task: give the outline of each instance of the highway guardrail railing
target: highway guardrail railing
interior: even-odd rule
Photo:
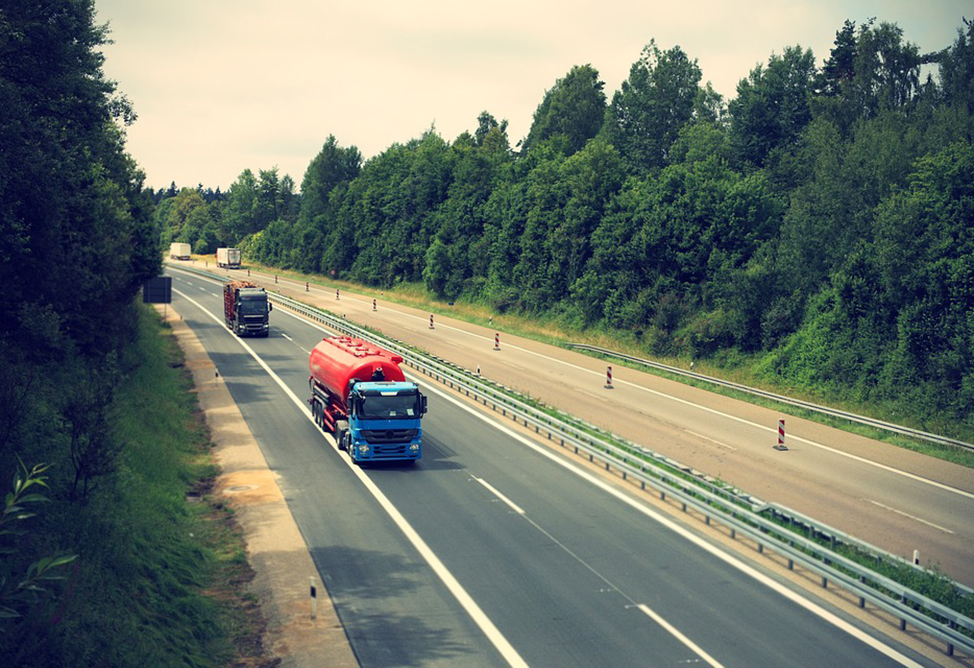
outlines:
[[[908,625],[944,642],[946,655],[953,656],[956,647],[974,657],[974,619],[881,574],[837,551],[843,544],[875,556],[911,566],[915,571],[931,576],[931,572],[779,505],[766,503],[662,455],[557,411],[533,405],[512,389],[500,387],[466,369],[355,324],[324,309],[314,307],[281,294],[269,291],[271,301],[323,324],[338,332],[369,340],[402,356],[406,365],[451,388],[554,441],[620,475],[624,479],[654,491],[663,499],[675,500],[685,512],[691,509],[703,517],[708,525],[715,521],[728,529],[733,539],[743,536],[754,542],[759,552],[770,550],[785,559],[790,570],[797,564],[818,576],[822,587],[839,586],[857,595],[860,608],[870,604],[897,618],[903,631]],[[971,589],[933,572],[953,586],[958,599],[974,595]],[[825,536],[827,545],[792,530],[796,525],[814,536]],[[208,271],[179,267],[221,281],[224,277]]]

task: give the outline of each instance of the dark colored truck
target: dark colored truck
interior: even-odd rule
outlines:
[[[268,300],[266,291],[262,288],[249,281],[232,281],[224,284],[224,296],[225,318],[227,327],[240,337],[248,335],[267,337],[269,333],[269,314],[272,309],[272,305]]]

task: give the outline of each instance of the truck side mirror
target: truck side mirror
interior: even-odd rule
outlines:
[[[427,397],[424,395],[420,395],[421,404],[420,408],[421,410],[421,414],[426,414],[427,410]]]
[[[273,310],[273,306],[271,302],[268,302],[268,312],[272,311]]]

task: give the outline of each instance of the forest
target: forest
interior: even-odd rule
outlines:
[[[918,426],[949,435],[974,433],[974,25],[964,20],[953,43],[934,53],[920,53],[894,24],[872,21],[838,25],[833,49],[822,61],[801,46],[786,47],[742,76],[734,99],[725,101],[711,89],[692,55],[649,41],[618,90],[609,94],[592,64],[572,66],[540,99],[527,137],[511,142],[506,123],[484,110],[459,137],[446,140],[433,129],[368,159],[326,132],[299,185],[275,169],[244,170],[225,192],[201,186],[153,190],[126,146],[126,128],[138,120],[132,104],[102,70],[109,28],[96,24],[93,0],[5,0],[0,10],[0,480],[0,665],[215,665],[229,653],[217,603],[203,594],[221,577],[220,557],[240,566],[246,558],[204,547],[185,498],[188,487],[206,476],[205,460],[192,443],[207,436],[192,419],[193,396],[154,314],[138,302],[141,285],[162,271],[163,248],[172,241],[188,241],[202,255],[222,245],[240,246],[247,260],[371,286],[421,285],[432,299],[463,300],[585,331],[607,332],[658,356],[751,363],[769,383],[889,407],[908,407]]]
[[[550,319],[571,329],[607,331],[634,342],[651,355],[748,361],[767,382],[839,401],[847,400],[913,415],[919,427],[942,433],[972,433],[974,409],[974,124],[974,26],[964,19],[953,43],[934,53],[921,53],[894,23],[849,21],[837,29],[831,52],[822,59],[798,45],[783,47],[740,79],[735,98],[725,102],[704,79],[696,60],[677,46],[665,49],[650,40],[619,89],[609,96],[593,65],[575,65],[542,96],[527,136],[512,146],[506,124],[484,110],[473,129],[448,142],[433,129],[368,159],[330,135],[309,165],[300,186],[275,170],[244,170],[227,191],[175,187],[153,193],[163,243],[189,241],[197,253],[212,253],[218,245],[240,246],[249,260],[379,287],[421,282],[432,298],[477,302],[493,309]]]

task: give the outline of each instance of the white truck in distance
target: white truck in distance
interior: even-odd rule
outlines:
[[[236,248],[218,248],[216,256],[218,267],[222,268],[239,269],[241,262],[241,251]]]
[[[189,243],[173,242],[170,247],[170,259],[183,260],[189,260],[191,255],[191,247]]]

